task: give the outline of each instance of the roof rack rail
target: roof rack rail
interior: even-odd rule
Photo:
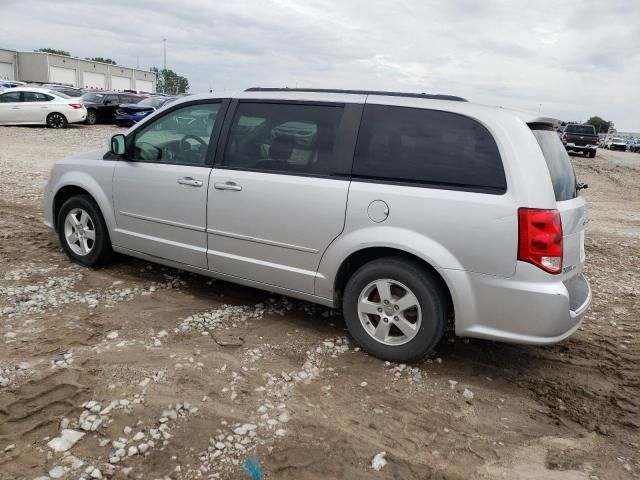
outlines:
[[[369,95],[392,96],[430,99],[469,102],[464,98],[450,95],[400,92],[383,91],[363,90],[333,89],[294,88],[253,87],[245,89],[248,92],[300,92],[323,93],[335,93],[350,94]]]

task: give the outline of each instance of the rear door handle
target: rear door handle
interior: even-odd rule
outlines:
[[[196,180],[191,177],[184,177],[177,180],[178,183],[184,185],[196,187],[200,187],[204,184],[203,183],[202,181]]]
[[[223,183],[219,182],[220,183],[214,183],[214,188],[220,190],[241,191],[242,187],[234,182],[227,182]]]

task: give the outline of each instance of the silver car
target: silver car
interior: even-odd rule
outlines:
[[[177,101],[111,139],[111,148],[73,156],[57,163],[44,193],[45,222],[56,230],[64,250],[72,260],[91,267],[105,264],[115,252],[341,309],[351,334],[370,354],[393,361],[412,361],[432,351],[449,327],[459,336],[540,345],[561,341],[576,331],[591,300],[591,290],[583,274],[586,207],[569,158],[556,132],[559,121],[544,116],[473,104],[456,97],[365,91],[251,89],[235,97],[191,96]]]

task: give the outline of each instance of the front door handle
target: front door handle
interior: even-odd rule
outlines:
[[[196,180],[191,177],[184,177],[177,180],[179,184],[196,187],[200,187],[204,184],[203,183],[202,181]]]
[[[226,182],[224,183],[214,183],[214,188],[220,190],[241,191],[242,187],[234,182]]]

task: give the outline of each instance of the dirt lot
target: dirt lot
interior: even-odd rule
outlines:
[[[349,338],[340,315],[308,304],[126,258],[102,270],[89,270],[66,261],[54,234],[41,223],[40,196],[52,162],[72,153],[100,147],[117,128],[96,126],[54,131],[42,128],[0,127],[0,474],[1,479],[68,478],[248,478],[242,463],[255,453],[266,479],[456,479],[479,478],[536,479],[640,479],[640,154],[600,151],[595,159],[573,157],[579,180],[589,184],[590,220],[587,239],[588,273],[595,299],[581,331],[562,344],[547,348],[512,346],[483,341],[451,339],[440,346],[435,356],[411,366],[386,364],[359,351]],[[385,451],[387,464],[378,472],[371,468],[372,458]],[[84,432],[84,436],[64,454],[69,431]]]

